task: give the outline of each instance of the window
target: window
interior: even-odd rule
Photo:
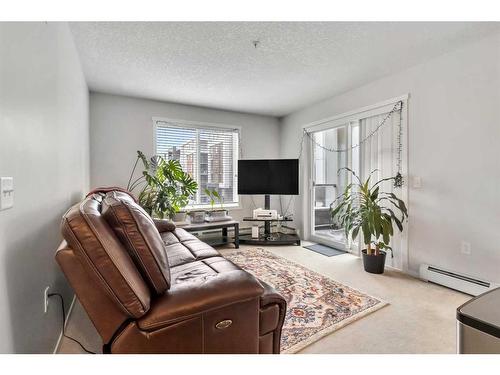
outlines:
[[[238,206],[237,181],[237,164],[239,148],[239,130],[230,128],[199,124],[184,123],[180,121],[174,121],[158,119],[154,119],[155,129],[156,154],[164,157],[169,160],[179,160],[184,171],[192,176],[198,183],[198,191],[191,199],[189,205],[193,207],[209,205],[209,198],[205,193],[205,189],[217,191],[223,198],[225,206]]]
[[[211,146],[210,147],[210,151],[211,159],[210,163],[211,171],[211,183],[223,183],[223,156],[222,152],[223,146],[222,142],[220,142]]]

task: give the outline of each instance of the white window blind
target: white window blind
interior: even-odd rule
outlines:
[[[190,206],[205,206],[210,204],[209,199],[204,190],[208,189],[217,191],[223,198],[225,206],[234,206],[238,204],[237,184],[237,164],[239,148],[239,130],[231,128],[184,124],[165,120],[155,120],[156,154],[170,160],[178,160],[185,172],[189,173],[198,184],[198,190],[189,203]]]

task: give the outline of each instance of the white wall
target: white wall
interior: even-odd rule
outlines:
[[[153,126],[152,117],[164,117],[174,119],[240,126],[243,158],[279,158],[279,122],[276,118],[170,103],[91,92],[90,97],[90,134],[91,174],[90,179],[92,187],[105,186],[117,186],[126,187],[130,173],[136,158],[136,151],[140,150],[149,156],[154,155]],[[248,216],[253,206],[248,196],[241,196],[241,204],[244,209],[236,210],[231,210],[231,216],[237,219]],[[255,195],[254,200],[257,206],[263,206],[263,198]]]
[[[45,286],[50,285],[52,291],[62,293],[68,307],[73,295],[54,259],[54,253],[61,240],[59,226],[61,217],[69,206],[79,200],[88,188],[89,165],[88,142],[88,91],[69,29],[65,23],[0,23],[0,176],[14,176],[15,194],[15,203],[12,209],[0,211],[0,352],[47,353],[53,350],[61,328],[61,314],[59,302],[55,297],[51,302],[49,311],[45,316],[42,309],[43,293]]]
[[[281,124],[281,157],[297,157],[303,125],[328,117],[409,93],[409,170],[411,176],[421,176],[423,185],[421,189],[410,188],[409,257],[410,272],[417,272],[420,263],[429,263],[495,281],[500,283],[500,201],[499,197],[500,179],[500,149],[498,145],[500,138],[500,35],[495,35],[412,68],[318,103],[285,117]],[[468,256],[460,253],[461,239],[472,243],[472,254]],[[298,218],[303,218],[303,202],[299,199],[295,208]],[[299,226],[304,227],[302,220]]]

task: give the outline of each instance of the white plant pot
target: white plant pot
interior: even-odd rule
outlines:
[[[186,221],[187,213],[185,212],[179,212],[175,214],[174,213],[173,220],[175,222],[184,222]]]
[[[209,211],[207,212],[207,216],[213,218],[223,218],[227,216],[227,210],[223,209],[224,210],[219,210]]]
[[[189,214],[191,223],[203,223],[205,220],[206,211],[194,211]]]

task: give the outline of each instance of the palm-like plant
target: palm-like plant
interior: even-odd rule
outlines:
[[[346,186],[344,192],[331,205],[331,215],[332,219],[336,219],[341,224],[345,231],[346,239],[350,234],[353,241],[356,239],[361,229],[363,236],[363,241],[366,246],[366,253],[369,255],[379,255],[381,249],[393,250],[389,245],[391,237],[394,233],[394,223],[401,232],[403,229],[403,222],[408,216],[406,204],[393,193],[381,192],[380,189],[381,182],[395,180],[396,177],[385,178],[378,181],[370,186],[370,180],[373,174],[376,170],[371,172],[367,179],[363,182],[355,172],[348,168],[342,168],[349,171],[352,175],[354,181]],[[394,211],[399,212],[400,216],[399,218]],[[374,249],[371,248],[373,243]]]
[[[127,190],[132,191],[140,188],[138,198],[139,203],[151,216],[155,216],[161,218],[167,217],[171,218],[184,207],[189,203],[189,197],[196,193],[198,186],[191,176],[183,171],[179,161],[175,160],[166,160],[160,156],[154,156],[149,161],[141,151],[137,151],[137,158],[127,186]],[[132,181],[139,159],[143,163],[144,169],[140,177]]]
[[[215,190],[211,190],[207,188],[205,188],[204,191],[207,196],[209,199],[210,204],[212,212],[214,209],[215,202],[216,200],[219,202],[221,210],[222,208],[223,210],[223,204],[224,200],[222,196]]]

